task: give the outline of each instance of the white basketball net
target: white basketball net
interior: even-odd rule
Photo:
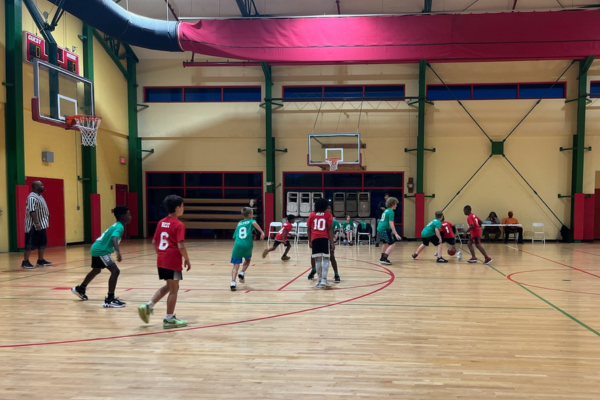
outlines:
[[[330,171],[336,171],[338,168],[338,164],[341,159],[337,158],[327,158],[326,161],[330,168]]]
[[[94,116],[84,115],[79,115],[74,117],[76,121],[75,127],[77,127],[81,133],[82,146],[96,146],[97,132],[101,122],[102,118]]]

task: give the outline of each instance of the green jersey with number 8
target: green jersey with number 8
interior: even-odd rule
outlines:
[[[233,237],[235,241],[232,254],[232,258],[239,258],[252,256],[251,255],[253,247],[253,238],[252,233],[253,229],[253,225],[256,221],[254,220],[246,219],[239,222],[234,233]]]

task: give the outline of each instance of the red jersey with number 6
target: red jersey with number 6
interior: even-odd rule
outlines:
[[[481,232],[482,234],[479,218],[473,213],[471,213],[467,218],[467,222],[469,226],[473,225],[473,227],[470,231],[471,236],[474,237],[481,237]]]
[[[182,256],[177,244],[185,240],[185,227],[183,223],[176,218],[168,216],[158,223],[153,239],[157,250],[157,267],[178,271],[182,271]]]
[[[453,228],[453,224],[451,222],[447,221],[443,221],[441,225],[441,233],[443,237],[448,239],[453,237],[454,239],[455,235],[452,229]]]
[[[333,215],[327,212],[323,213],[318,213],[314,212],[310,214],[307,223],[308,227],[310,227],[311,231],[311,236],[310,240],[312,241],[318,238],[329,238],[329,228],[333,223]]]

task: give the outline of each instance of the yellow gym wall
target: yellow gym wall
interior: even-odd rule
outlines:
[[[504,153],[564,223],[568,225],[570,220],[570,199],[558,199],[558,194],[570,195],[571,169],[571,152],[559,152],[560,147],[572,147],[572,136],[576,127],[576,102],[565,104],[565,99],[548,99],[542,101],[505,143]],[[425,189],[428,195],[435,193],[436,199],[426,199],[426,219],[432,219],[435,211],[443,208],[475,172],[491,153],[491,144],[456,101],[437,101],[426,109],[426,147],[436,147],[437,153],[426,153]],[[561,225],[527,186],[502,156],[493,156],[463,191],[445,210],[446,218],[454,223],[467,223],[462,210],[469,203],[480,218],[486,219],[490,211],[494,211],[503,219],[510,209],[523,226],[525,238],[530,237],[531,223],[543,221],[548,239],[557,238]],[[467,64],[433,64],[434,68],[447,84],[474,83],[555,82],[571,61],[545,61],[539,62],[473,63]],[[537,100],[481,100],[462,102],[494,142],[503,140],[532,107]],[[567,98],[577,98],[577,69],[576,63],[560,80],[567,83]],[[585,189],[587,193],[593,190],[594,178],[588,166],[592,161],[588,154]],[[428,69],[427,84],[440,84],[439,80]]]
[[[144,148],[154,148],[156,152],[144,161],[144,171],[265,170],[265,157],[255,149],[264,147],[264,111],[252,103],[151,103],[149,108],[139,113],[140,134],[144,139]],[[505,143],[505,155],[566,225],[570,223],[570,199],[558,199],[558,194],[570,195],[572,152],[560,152],[559,147],[572,147],[572,136],[576,128],[576,102],[566,103],[564,99],[547,99],[542,101]],[[426,108],[426,148],[437,148],[435,153],[425,152],[425,193],[437,197],[426,200],[426,220],[432,218],[435,211],[443,208],[475,172],[491,153],[491,144],[456,101],[438,101]],[[510,209],[524,226],[525,236],[529,238],[532,222],[544,222],[548,239],[559,237],[560,224],[502,156],[493,156],[456,199],[446,209],[447,218],[455,223],[466,223],[462,208],[468,203],[483,220],[493,210],[503,219]],[[273,130],[277,148],[288,148],[288,153],[276,153],[276,184],[281,184],[282,171],[316,171],[306,165],[307,137],[316,121],[315,133],[356,132],[361,102],[331,103],[286,102],[283,107],[274,109]],[[416,148],[417,110],[404,102],[377,102],[363,102],[359,132],[367,146],[363,151],[363,163],[369,171],[405,171],[405,177],[416,177],[416,153],[404,153],[404,148]],[[273,67],[273,97],[281,97],[283,85],[301,85],[406,84],[406,96],[418,96],[418,65],[304,66]],[[141,61],[139,72],[139,95],[142,99],[144,86],[194,86],[262,84],[264,79],[260,67],[200,68],[182,68],[180,59],[147,59]],[[537,62],[460,63],[433,64],[436,71],[447,84],[555,82],[571,61],[541,61]],[[462,102],[494,142],[503,140],[532,107],[537,100],[482,100]],[[586,144],[600,149],[597,110],[592,103],[588,108]],[[600,169],[598,158],[586,151],[584,183],[584,192],[592,193],[595,185],[595,171]],[[567,99],[577,97],[578,66],[576,62],[561,79],[567,86]],[[405,236],[414,237],[414,200],[404,199]],[[600,79],[600,64],[594,62],[589,79]],[[280,187],[277,192],[277,217],[282,214],[282,191]],[[427,84],[439,84],[440,80],[428,69]]]
[[[65,229],[66,243],[83,242],[83,206],[82,185],[76,177],[82,175],[81,164],[81,150],[79,133],[35,122],[31,118],[31,98],[33,94],[33,68],[31,64],[23,63],[24,81],[24,110],[26,175],[59,179],[64,180],[65,218]],[[115,183],[128,184],[127,166],[119,165],[119,155],[127,156],[127,136],[128,128],[126,82],[120,71],[113,63],[98,42],[94,39],[94,81],[96,114],[104,118],[99,133],[97,152],[98,192],[101,196],[102,229],[115,222],[111,212],[115,205]],[[80,73],[83,77],[83,64],[82,43],[78,36],[82,31],[82,22],[65,12],[53,35],[59,46],[66,47],[77,46],[76,52],[80,57]],[[23,29],[36,33],[35,26],[28,12],[23,11]],[[55,163],[43,163],[41,159],[41,151],[54,151]],[[40,12],[50,11],[51,3],[44,2],[39,4]]]
[[[119,164],[119,157],[123,156],[128,160],[128,123],[127,100],[127,81],[121,72],[95,38],[94,41],[94,79],[95,113],[103,118],[99,130],[96,150],[98,182],[97,189],[101,197],[102,209],[102,230],[106,229],[115,222],[112,210],[116,204],[116,197],[115,184],[121,184],[128,185],[128,166]]]
[[[0,88],[0,210],[3,210],[0,214],[0,252],[8,252],[8,218],[7,214],[8,206],[6,179],[5,122],[6,88],[2,85]],[[5,29],[0,29],[0,78],[4,81],[6,76],[5,71],[6,42],[5,41]],[[5,7],[4,0],[0,0],[0,21],[5,21]]]
[[[265,146],[264,110],[258,107],[258,103],[148,103],[149,107],[138,112],[139,132],[143,149],[154,149],[154,154],[144,153],[143,170],[148,171],[261,171],[265,172],[265,155],[256,150]],[[143,87],[148,86],[186,86],[263,85],[263,77],[261,67],[237,68],[183,68],[180,59],[141,59],[138,68],[138,100],[143,103]]]
[[[405,153],[404,148],[416,148],[417,120],[417,108],[410,106],[404,101],[361,101],[344,102],[285,102],[283,107],[275,109],[273,116],[273,129],[277,148],[287,148],[289,153],[276,153],[276,184],[281,183],[283,171],[321,171],[318,167],[307,166],[308,141],[307,137],[314,129],[314,133],[351,133],[359,131],[362,142],[367,146],[362,151],[362,164],[370,171],[403,171],[406,177],[412,177],[416,167],[416,157],[414,153]],[[398,65],[307,66],[293,66],[273,67],[273,97],[282,97],[283,86],[390,84],[404,84],[406,96],[418,96],[418,66],[413,64]],[[404,235],[414,238],[414,202],[407,199],[404,203]],[[277,189],[277,217],[282,216],[283,198],[283,187]]]

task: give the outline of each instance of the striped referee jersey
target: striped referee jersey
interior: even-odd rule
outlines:
[[[32,191],[28,196],[26,202],[25,228],[25,232],[29,232],[34,226],[34,221],[30,214],[32,212],[36,212],[42,229],[47,229],[49,226],[49,211],[46,203],[44,198],[40,195]]]

